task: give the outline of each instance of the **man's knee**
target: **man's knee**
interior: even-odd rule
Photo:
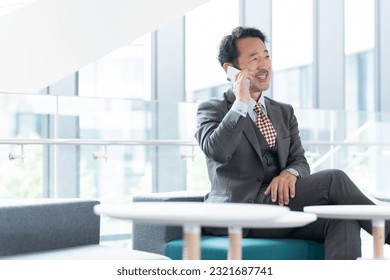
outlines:
[[[349,179],[348,175],[343,171],[338,169],[330,169],[321,171],[319,171],[329,177],[329,179],[336,179],[341,180],[339,179],[344,179],[348,178]]]
[[[336,186],[338,188],[342,187],[346,187],[348,189],[356,189],[357,187],[355,184],[345,172],[341,170],[337,169],[329,169],[323,171],[325,175],[324,178],[326,178],[327,182],[328,182],[330,187],[332,186]]]

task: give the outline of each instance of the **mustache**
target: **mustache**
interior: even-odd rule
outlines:
[[[263,75],[267,75],[271,72],[267,69],[261,69],[260,71],[256,72],[256,76]]]

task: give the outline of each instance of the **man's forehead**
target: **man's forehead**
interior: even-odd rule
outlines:
[[[269,53],[266,46],[262,40],[256,37],[247,37],[249,38],[244,38],[237,40],[237,47],[239,54],[241,54],[247,56],[252,56],[261,53]]]

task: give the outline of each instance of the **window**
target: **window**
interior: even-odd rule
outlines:
[[[345,87],[346,105],[346,110],[374,111],[375,109],[374,60],[375,30],[375,0],[345,0],[345,53],[346,59],[345,63],[346,79]]]
[[[129,98],[147,100],[151,100],[151,35],[147,34],[128,45],[123,47],[109,54],[95,62],[83,68],[79,72],[79,95],[89,97]]]
[[[297,1],[285,0],[272,0],[272,32],[271,45],[271,53],[273,64],[273,98],[280,101],[287,102],[298,108],[311,108],[315,105],[313,104],[312,79],[313,45],[313,0],[301,0],[297,6]]]
[[[226,76],[217,59],[217,54],[219,43],[223,36],[230,34],[232,29],[236,27],[239,23],[239,0],[213,0],[186,14],[185,20],[185,30],[186,34],[185,43],[186,83],[186,101],[197,101],[203,99],[207,99],[212,96],[220,94],[227,88],[219,89],[218,86],[226,86]]]

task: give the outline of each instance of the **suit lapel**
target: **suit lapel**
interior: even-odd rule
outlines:
[[[244,133],[246,136],[248,140],[255,150],[261,160],[262,160],[260,144],[259,139],[256,133],[256,129],[257,130],[259,134],[260,132],[252,120],[248,115],[245,119],[245,122]]]
[[[258,129],[251,119],[249,115],[248,115],[243,119],[244,123],[244,126],[243,131],[248,140],[255,150],[261,160],[262,160],[261,151],[258,137],[256,134],[256,130],[254,129]],[[233,104],[236,99],[232,89],[230,89],[226,92],[226,96],[228,103],[228,110],[230,110]]]
[[[278,107],[271,103],[269,99],[266,98],[265,101],[267,112],[267,114],[273,125],[276,132],[278,136],[282,134],[281,133],[280,129],[282,121],[280,112]],[[278,138],[277,136],[276,142],[278,143]]]
[[[270,99],[266,98],[265,101],[267,110],[267,114],[271,121],[274,127],[277,134],[276,143],[277,150],[277,154],[280,165],[281,168],[284,169],[284,164],[287,160],[288,155],[289,151],[289,139],[284,138],[281,129],[283,126],[284,121],[283,121],[281,112],[280,111],[279,106],[275,105]]]

